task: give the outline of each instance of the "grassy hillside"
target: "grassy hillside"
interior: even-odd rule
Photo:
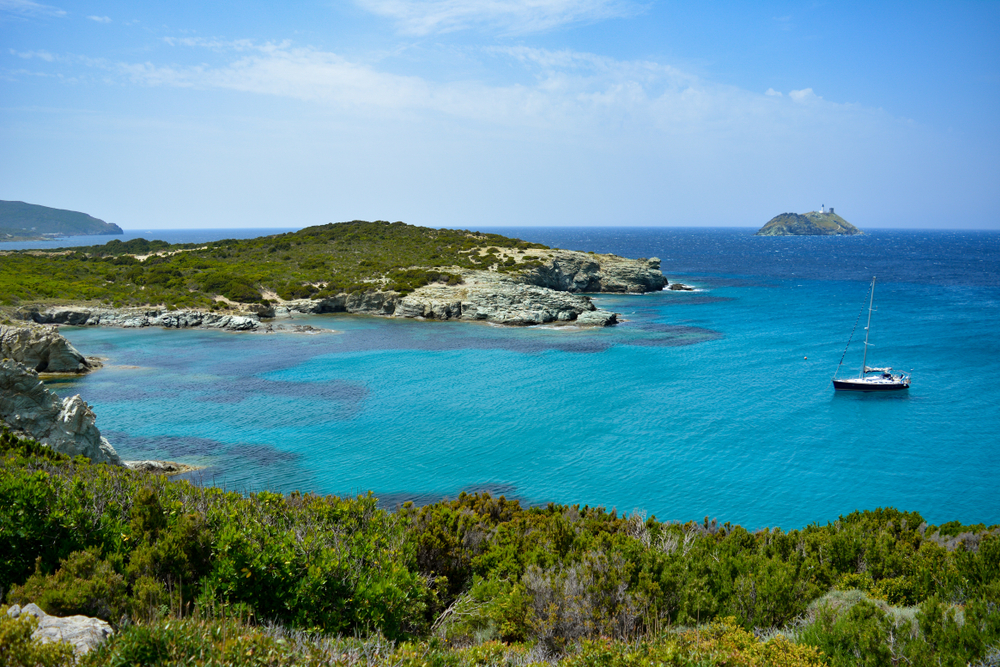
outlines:
[[[917,513],[889,509],[859,512],[800,530],[754,530],[714,521],[675,523],[595,508],[552,504],[530,509],[484,493],[386,513],[371,495],[348,498],[264,492],[242,495],[66,457],[5,432],[0,435],[0,584],[6,603],[35,602],[52,615],[94,614],[118,626],[119,634],[84,664],[187,664],[186,657],[201,654],[201,664],[353,664],[397,666],[523,665],[549,658],[568,666],[711,665],[964,665],[1000,651],[1000,529],[951,523],[929,527]],[[24,628],[0,615],[0,652],[33,651]]]
[[[50,252],[26,251],[7,254],[0,263],[0,306],[91,302],[119,306],[160,304],[185,307],[222,307],[213,300],[217,294],[238,303],[259,303],[267,291],[286,299],[323,296],[380,289],[407,292],[434,281],[455,282],[460,279],[449,268],[484,268],[495,264],[500,271],[508,271],[529,265],[511,258],[499,259],[499,249],[521,249],[545,247],[497,235],[451,230],[438,230],[397,223],[353,221],[307,228],[296,232],[244,240],[223,240],[201,245],[175,245],[142,239]]]
[[[115,224],[108,223],[81,212],[53,208],[16,201],[0,201],[0,241],[37,239],[47,235],[71,236],[105,234],[122,234],[123,230]]]

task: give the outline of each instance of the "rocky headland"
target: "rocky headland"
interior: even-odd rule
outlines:
[[[124,232],[118,225],[95,218],[85,213],[49,207],[17,201],[0,201],[0,241],[33,240],[66,236],[93,235],[120,235]]]
[[[26,323],[16,326],[0,324],[0,359],[12,359],[40,373],[58,373],[79,374],[88,372],[101,366],[101,362],[95,358],[86,358],[77,350],[53,327],[39,326],[32,323]]]
[[[77,395],[64,399],[47,389],[36,372],[11,359],[2,359],[0,363],[0,420],[16,433],[35,440],[58,452],[73,456],[82,455],[97,463],[123,464],[118,454],[107,440],[100,433],[95,424],[95,416],[89,405]]]
[[[120,308],[69,306],[18,309],[12,312],[13,317],[39,324],[90,326],[189,328],[194,327],[216,328],[231,331],[275,331],[296,329],[271,321],[297,314],[346,313],[390,317],[475,321],[518,326],[558,323],[582,326],[608,326],[617,323],[617,314],[597,308],[585,293],[642,293],[662,290],[669,284],[661,272],[658,258],[633,260],[615,256],[572,251],[527,249],[508,252],[520,261],[531,260],[529,267],[509,274],[493,270],[449,269],[462,278],[457,284],[430,283],[405,294],[391,290],[372,289],[364,292],[342,293],[327,297],[284,300],[270,293],[268,306],[247,306],[238,314],[192,309],[174,310],[163,307]],[[497,261],[506,259],[502,252]]]
[[[0,362],[0,424],[10,429],[17,435],[33,439],[57,452],[71,456],[83,455],[93,462],[123,466],[137,471],[171,475],[195,470],[196,466],[170,461],[146,460],[124,461],[96,426],[96,417],[90,406],[77,395],[63,399],[46,387],[36,371],[10,358],[3,358]],[[63,338],[55,333],[51,338],[57,341]]]

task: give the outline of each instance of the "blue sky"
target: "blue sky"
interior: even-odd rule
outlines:
[[[1000,3],[647,2],[630,0],[361,0],[277,2],[81,2],[0,0],[0,197],[88,212],[125,228],[293,227],[354,219],[389,219],[430,226],[569,225],[760,226],[777,213],[810,211],[826,203],[859,227],[1000,228],[997,203],[1000,177]]]

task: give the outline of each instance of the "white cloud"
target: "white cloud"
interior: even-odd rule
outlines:
[[[14,55],[23,59],[30,59],[37,58],[49,62],[53,62],[56,60],[56,56],[46,51],[38,51],[18,52],[10,48],[9,52]]]
[[[217,39],[207,40],[202,38],[180,37],[162,37],[164,42],[171,46],[181,46],[206,48],[217,52],[258,50],[259,47],[251,40],[244,39],[240,40],[221,40]],[[291,45],[289,41],[285,41],[277,44],[278,47],[287,47]]]
[[[61,17],[66,15],[66,11],[58,8],[34,2],[30,0],[0,0],[0,11],[27,16],[52,16]]]
[[[417,119],[428,114],[483,123],[498,128],[540,128],[559,134],[605,136],[655,132],[689,143],[703,137],[716,142],[740,136],[749,141],[768,134],[778,136],[805,125],[857,119],[880,112],[826,102],[809,88],[790,92],[787,98],[772,89],[762,94],[707,81],[667,65],[649,61],[626,61],[568,50],[552,51],[522,47],[484,49],[483,54],[520,63],[533,82],[491,85],[476,81],[440,82],[418,76],[397,74],[326,51],[284,43],[256,43],[248,40],[224,41],[169,37],[170,45],[211,50],[220,54],[220,63],[185,66],[78,59],[139,85],[228,90],[294,99],[333,108],[358,118],[392,117]]]
[[[643,6],[631,0],[356,0],[358,5],[371,12],[394,21],[401,32],[418,35],[456,31],[479,26],[488,27],[512,34],[541,32],[572,23],[585,23],[635,15],[643,10]]]
[[[766,96],[780,97],[783,95],[780,91],[776,91],[772,88],[768,88],[768,90],[764,92]]]
[[[800,90],[793,90],[789,92],[789,97],[795,101],[802,103],[822,100],[822,98],[814,93],[812,87]]]
[[[103,23],[109,23],[113,20],[107,16],[101,16],[91,15],[86,17],[89,19],[96,22]]]

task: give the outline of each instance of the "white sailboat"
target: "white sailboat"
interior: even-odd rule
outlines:
[[[837,375],[843,362],[846,349],[837,370],[832,380],[836,391],[862,391],[864,392],[904,390],[910,387],[910,375],[903,373],[893,373],[892,367],[867,367],[867,356],[874,298],[874,290],[876,279],[873,275],[870,293],[863,359],[860,373],[857,378],[838,379]],[[848,347],[851,343],[849,338]],[[853,339],[853,329],[851,336]]]

